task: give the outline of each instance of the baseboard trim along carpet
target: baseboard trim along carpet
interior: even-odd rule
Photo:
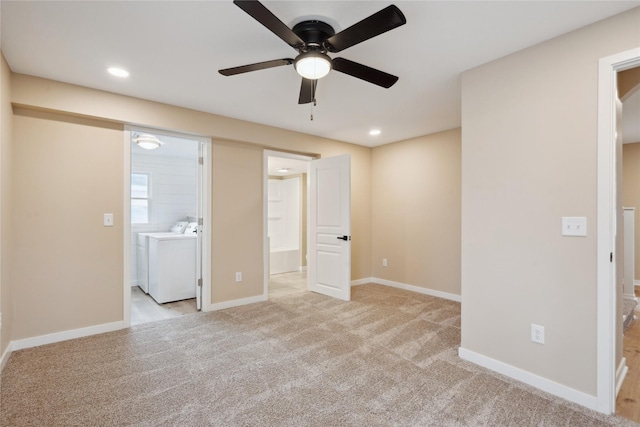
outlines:
[[[54,343],[68,340],[78,338],[119,330],[124,328],[124,322],[122,321],[115,322],[98,325],[82,328],[43,335],[30,338],[10,341],[11,351],[14,351]]]
[[[261,302],[267,301],[268,299],[267,295],[259,295],[251,297],[243,298],[234,300],[211,304],[207,308],[207,310],[202,311],[214,311],[246,305]]]
[[[596,411],[598,411],[598,401],[596,397],[555,382],[540,376],[469,350],[461,347],[458,350],[459,357],[473,363],[519,381],[554,395]]]
[[[2,357],[0,360],[0,372],[1,372],[9,358],[11,354],[12,350],[12,344],[10,341],[7,347],[2,355]]]
[[[368,283],[374,283],[414,292],[445,299],[457,302],[461,302],[461,296],[455,294],[444,292],[422,287],[389,280],[373,277],[370,278],[360,279],[351,282],[352,287]]]

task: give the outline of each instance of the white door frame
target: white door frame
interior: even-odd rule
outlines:
[[[616,111],[615,102],[617,91],[617,72],[640,65],[640,47],[617,54],[599,59],[598,90],[597,184],[597,368],[597,410],[607,414],[615,412],[616,384],[616,362],[615,357],[617,336],[616,335],[616,289],[615,276],[617,257],[615,252],[616,200],[617,196],[615,175],[616,169]],[[613,262],[610,261],[610,254],[613,254]]]
[[[131,160],[131,130],[140,131],[169,136],[196,140],[202,143],[203,149],[202,181],[198,190],[202,192],[202,204],[203,226],[201,260],[202,270],[202,306],[201,311],[211,311],[211,226],[212,222],[211,213],[211,190],[212,186],[211,167],[211,139],[195,135],[149,128],[141,126],[127,125],[124,130],[124,157],[123,161],[124,167],[123,234],[123,254],[124,258],[123,269],[123,328],[131,327],[131,313],[130,309],[131,299],[131,222],[130,213],[131,209],[130,190]]]
[[[263,263],[264,267],[263,274],[264,279],[263,284],[263,294],[264,300],[268,300],[268,288],[270,265],[269,267],[270,257],[270,253],[268,233],[268,157],[277,157],[295,159],[309,162],[316,159],[315,157],[278,151],[268,150],[264,150],[263,153],[263,234]],[[308,221],[309,201],[307,198],[307,216],[306,220]],[[307,180],[307,191],[309,184],[309,180]],[[309,243],[309,239],[307,237],[307,247]]]

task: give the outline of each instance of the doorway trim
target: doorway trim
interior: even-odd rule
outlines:
[[[598,411],[608,414],[615,412],[616,388],[616,343],[618,339],[616,328],[617,317],[616,310],[616,287],[615,276],[617,257],[615,252],[616,200],[617,196],[615,175],[616,169],[616,109],[615,105],[617,76],[617,72],[640,65],[640,48],[636,48],[600,59],[598,73],[598,124],[597,147],[597,307],[597,364],[596,369],[597,391],[596,402]],[[613,261],[609,260],[613,253]]]
[[[269,150],[265,149],[263,152],[263,267],[263,296],[264,300],[268,300],[268,285],[270,273],[270,251],[268,233],[268,181],[269,177],[268,168],[268,157],[279,157],[300,160],[309,162],[316,159],[316,157],[280,151]],[[308,221],[309,208],[308,210],[309,200],[307,200],[307,219]],[[309,240],[307,235],[307,252],[308,250]],[[310,182],[307,179],[307,188]]]
[[[123,267],[123,328],[131,327],[131,220],[130,216],[131,208],[130,190],[131,166],[131,131],[133,130],[175,137],[195,140],[201,143],[203,147],[202,154],[203,161],[202,166],[202,178],[198,189],[202,194],[202,208],[203,224],[201,257],[202,279],[201,312],[212,311],[211,296],[211,226],[212,222],[211,215],[211,192],[212,186],[211,161],[212,145],[211,138],[179,132],[169,131],[134,125],[126,125],[123,133],[124,137],[124,156],[123,163],[124,175],[123,182],[124,188],[123,199],[123,254],[124,258]]]

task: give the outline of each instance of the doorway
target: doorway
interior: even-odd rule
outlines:
[[[621,292],[622,298],[617,298],[618,303],[622,302],[622,351],[620,364],[624,374],[617,384],[616,413],[635,422],[640,422],[640,390],[637,386],[640,379],[640,355],[636,352],[640,346],[640,325],[636,319],[640,314],[637,310],[636,283],[636,272],[640,266],[636,261],[638,253],[640,234],[635,232],[640,218],[637,213],[640,206],[640,187],[637,182],[640,171],[640,66],[617,72],[617,94],[621,111],[617,118],[618,137],[621,138],[622,148],[622,193],[620,197],[624,206],[624,257],[619,257],[623,262],[623,280]]]
[[[351,225],[350,221],[351,203],[351,159],[349,154],[321,159],[313,159],[309,157],[273,151],[264,151],[264,237],[263,241],[264,261],[264,284],[263,297],[268,300],[272,249],[278,247],[278,237],[273,231],[279,230],[276,225],[272,226],[272,235],[269,237],[269,220],[272,213],[283,208],[269,209],[269,159],[274,157],[273,168],[281,168],[281,173],[290,172],[280,164],[287,159],[300,160],[306,163],[307,170],[306,223],[306,230],[307,241],[306,245],[300,244],[300,248],[306,248],[307,276],[307,290],[348,301],[351,295]],[[274,213],[272,220],[279,220]],[[278,203],[275,196],[272,201]]]
[[[265,296],[290,294],[306,289],[307,254],[308,192],[308,174],[310,157],[281,152],[265,152],[265,230],[267,235],[265,246]]]
[[[620,174],[621,144],[617,143],[616,135],[618,122],[616,118],[618,110],[616,100],[617,73],[640,65],[640,47],[604,58],[599,60],[598,105],[598,114],[597,215],[597,386],[596,409],[606,414],[615,412],[616,391],[624,378],[625,368],[618,364],[622,335],[620,308],[621,304],[621,253],[620,249],[622,238],[616,234],[617,223],[622,221],[621,203]]]
[[[208,264],[206,255],[210,240],[208,223],[203,220],[209,216],[207,207],[210,182],[204,161],[210,151],[208,139],[151,129],[132,127],[126,133],[125,212],[129,213],[125,232],[125,274],[124,304],[125,324],[132,325],[195,313],[207,308],[206,301],[210,301],[208,289]],[[203,294],[207,299],[203,304]]]

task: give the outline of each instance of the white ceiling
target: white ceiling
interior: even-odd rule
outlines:
[[[334,71],[319,82],[317,93],[318,104],[313,111],[314,120],[310,121],[311,105],[297,105],[300,79],[291,65],[228,77],[218,74],[219,69],[282,58],[293,58],[296,52],[230,1],[107,1],[3,1],[1,7],[1,47],[13,72],[62,81],[368,146],[384,144],[460,126],[460,72],[640,5],[640,1],[402,1],[395,3],[406,16],[408,24],[331,56],[346,58],[399,76],[399,82],[388,90]],[[389,1],[264,1],[264,5],[288,26],[310,18],[325,20],[338,32],[387,6]],[[120,66],[130,71],[131,76],[123,80],[108,75],[105,71],[109,66]],[[381,128],[382,134],[374,138],[367,133],[372,128]]]

